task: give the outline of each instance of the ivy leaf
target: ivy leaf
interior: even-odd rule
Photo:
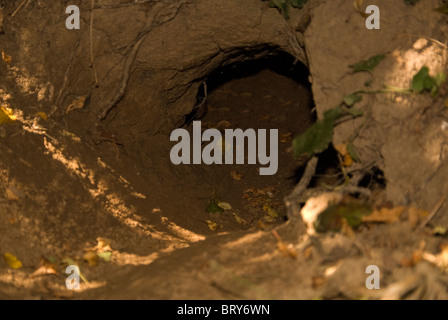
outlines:
[[[289,16],[289,8],[290,0],[270,0],[270,5],[271,7],[275,7],[279,9],[288,20]]]
[[[224,212],[224,209],[219,206],[213,198],[209,203],[207,207],[206,206],[206,211],[210,213],[220,213]]]
[[[363,216],[371,214],[372,210],[370,206],[366,203],[358,201],[352,201],[347,203],[334,205],[330,206],[319,215],[314,223],[314,228],[317,232],[336,231],[340,231],[343,224],[343,219],[345,219],[351,227],[355,227],[359,226],[362,222]]]
[[[291,4],[293,7],[301,9],[307,1],[308,0],[291,0]]]
[[[372,57],[371,57],[367,60],[363,60],[355,64],[351,65],[348,66],[353,69],[353,72],[359,72],[366,71],[371,73],[377,66],[386,56],[386,54],[379,54],[381,55],[376,55]]]
[[[347,151],[348,153],[355,162],[359,162],[359,157],[352,143],[350,141],[347,146]]]
[[[293,140],[294,156],[298,157],[305,154],[310,156],[314,154],[319,153],[327,149],[332,140],[333,136],[333,132],[334,122],[343,115],[344,115],[344,111],[339,107],[325,111],[323,119],[318,121],[304,133],[300,135]]]
[[[436,96],[440,87],[446,80],[447,76],[445,72],[443,71],[438,72],[435,77],[430,77],[428,67],[424,66],[419,71],[413,78],[411,87],[412,91],[417,92],[415,93],[420,93],[424,91],[430,91],[433,97]]]
[[[447,74],[442,70],[437,73],[434,79],[437,87],[439,87],[445,82],[447,78]]]
[[[411,89],[415,92],[419,93],[424,91],[425,90],[430,90],[435,84],[435,83],[434,79],[430,76],[429,75],[429,71],[428,67],[424,66],[419,71],[413,78],[412,83]]]
[[[358,93],[351,93],[353,94],[346,95],[343,100],[343,101],[348,107],[352,107],[355,103],[359,102],[362,100],[362,96],[357,94]]]

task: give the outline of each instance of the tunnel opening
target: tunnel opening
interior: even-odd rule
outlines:
[[[202,198],[201,209],[205,211],[200,221],[206,221],[211,229],[220,228],[227,231],[264,227],[284,222],[287,218],[286,209],[282,200],[292,189],[300,177],[303,164],[300,160],[294,159],[291,144],[294,137],[302,133],[314,123],[316,118],[307,67],[301,63],[295,63],[295,58],[285,53],[274,53],[258,59],[235,64],[226,65],[209,74],[198,90],[196,107],[185,117],[184,128],[193,134],[194,123],[200,123],[202,133],[209,129],[217,129],[224,137],[226,130],[248,130],[253,129],[257,132],[264,129],[268,132],[267,153],[273,155],[269,145],[269,131],[278,129],[278,169],[274,175],[260,175],[261,164],[248,164],[248,146],[249,140],[245,138],[244,164],[201,165],[196,171],[195,177],[191,179],[189,185],[194,187],[198,183],[208,185],[208,190]],[[228,145],[224,138],[222,143],[223,151]],[[208,144],[202,141],[202,148]]]

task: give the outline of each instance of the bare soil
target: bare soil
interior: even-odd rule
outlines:
[[[447,86],[442,86],[437,96],[388,94],[365,96],[359,106],[366,117],[337,125],[332,145],[344,143],[356,133],[354,144],[360,159],[348,169],[350,179],[357,171],[365,174],[359,185],[372,191],[371,204],[385,208],[407,207],[405,213],[395,223],[365,223],[352,232],[329,232],[308,237],[303,221],[288,212],[284,201],[301,179],[307,158],[294,159],[290,143],[346,95],[361,88],[374,90],[386,84],[405,88],[423,63],[446,71],[446,42],[448,31],[446,16],[432,10],[442,2],[433,0],[407,6],[400,0],[379,3],[384,19],[381,30],[366,32],[363,17],[346,1],[309,1],[302,10],[293,9],[288,20],[264,1],[168,1],[164,2],[96,1],[92,12],[91,1],[80,1],[82,29],[71,32],[62,27],[66,18],[64,5],[30,1],[0,1],[0,51],[4,53],[0,65],[0,107],[12,109],[14,116],[0,128],[0,299],[447,299],[448,278],[445,273],[448,219],[446,197],[446,156]],[[170,132],[178,127],[191,131],[194,119],[202,122],[203,129],[279,129],[279,170],[274,176],[259,176],[258,165],[173,165],[170,160]],[[309,187],[337,190],[344,181],[344,175],[335,150],[320,154],[319,167]],[[382,52],[390,53],[374,73],[351,74],[348,65]],[[85,277],[78,292],[65,289],[66,265],[77,264]],[[366,290],[366,266],[377,265],[381,271],[381,290]],[[212,212],[206,209],[212,199],[230,204],[231,209]],[[23,263],[21,268],[14,269],[4,254],[11,254]],[[416,219],[410,208],[419,209],[422,214]]]

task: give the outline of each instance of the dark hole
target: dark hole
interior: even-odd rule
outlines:
[[[315,121],[314,108],[310,84],[308,80],[309,73],[306,67],[300,63],[294,64],[294,58],[284,53],[276,53],[254,60],[246,61],[242,63],[226,65],[208,75],[205,80],[206,86],[200,86],[197,96],[196,107],[185,119],[185,126],[191,131],[191,123],[196,120],[201,122],[202,129],[216,128],[223,133],[225,129],[256,129],[266,129],[269,137],[272,129],[278,130],[278,170],[276,174],[261,176],[258,169],[270,165],[262,165],[257,161],[256,165],[243,164],[239,165],[218,165],[204,166],[202,183],[210,186],[208,194],[214,193],[221,201],[229,202],[240,218],[247,222],[246,226],[238,223],[238,219],[226,212],[220,215],[212,214],[205,218],[232,229],[237,229],[254,227],[260,220],[268,224],[276,224],[285,221],[286,211],[283,202],[284,197],[290,192],[298,179],[296,170],[303,163],[293,158],[292,139],[306,130]],[[276,215],[271,209],[278,211],[278,217],[271,217]]]

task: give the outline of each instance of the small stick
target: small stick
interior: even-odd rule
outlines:
[[[429,215],[419,226],[416,230],[417,233],[419,233],[436,214],[440,209],[446,200],[446,196],[443,196],[436,205],[432,211]]]
[[[308,162],[304,173],[300,181],[294,188],[291,194],[284,198],[285,204],[287,208],[287,214],[289,219],[298,219],[300,212],[300,210],[297,199],[306,189],[311,181],[312,178],[315,174],[318,162],[318,157],[313,156]]]
[[[94,62],[93,45],[93,20],[94,4],[95,0],[92,0],[91,3],[90,25],[90,48],[91,64],[95,81],[95,85],[99,84],[98,83],[98,79],[96,70]]]
[[[14,17],[20,10],[25,4],[25,2],[28,0],[23,0],[12,14],[11,17]]]

